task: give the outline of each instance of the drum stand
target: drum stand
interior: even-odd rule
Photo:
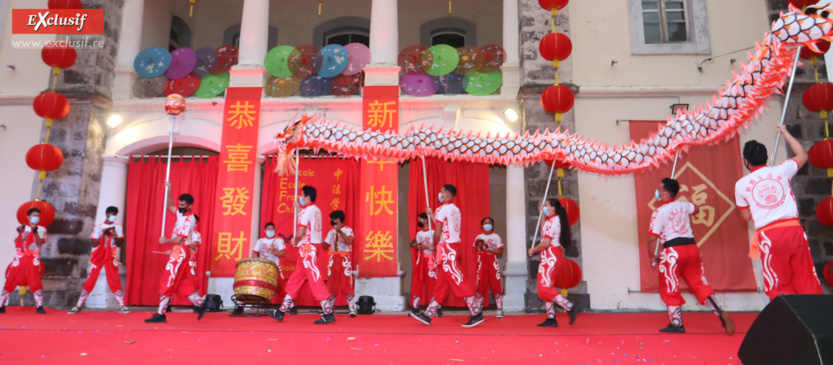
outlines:
[[[245,294],[236,294],[231,297],[231,299],[236,306],[243,308],[243,313],[239,314],[231,314],[230,317],[261,317],[266,315],[265,311],[271,302],[265,298],[257,295]],[[247,314],[246,309],[254,310]]]

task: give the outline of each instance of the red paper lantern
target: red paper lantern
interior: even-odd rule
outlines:
[[[824,266],[823,271],[823,276],[825,280],[828,284],[829,285],[833,286],[833,261],[830,261]]]
[[[815,52],[808,47],[802,47],[800,54],[800,58],[807,59],[811,59],[814,57],[821,57],[829,51],[831,44],[829,41],[820,41],[816,43],[817,48],[822,52],[820,53]]]
[[[48,9],[83,9],[83,6],[81,0],[48,0]]]
[[[60,119],[65,117],[69,113],[70,107],[68,99],[61,94],[54,92],[43,92],[34,99],[33,106],[37,115],[44,118]]]
[[[810,149],[808,153],[809,159],[812,165],[818,168],[825,169],[833,168],[833,140],[827,139],[816,143]]]
[[[38,144],[29,149],[26,155],[26,162],[29,167],[37,171],[51,171],[60,167],[63,161],[63,153],[57,146],[50,144]]]
[[[543,58],[549,61],[557,60],[562,61],[566,59],[570,56],[572,49],[572,43],[570,39],[566,34],[560,33],[549,33],[543,37],[539,45],[539,52]]]
[[[816,215],[820,223],[827,226],[833,226],[833,197],[829,197],[822,200],[818,205],[816,209]]]
[[[18,222],[23,225],[29,225],[29,220],[27,214],[28,210],[32,208],[38,208],[40,211],[40,220],[38,225],[46,227],[50,225],[54,221],[55,211],[53,207],[47,202],[39,200],[36,200],[25,203],[18,208],[17,215]]]
[[[565,160],[556,159],[554,160],[546,160],[545,162],[547,166],[552,167],[554,163],[556,169],[568,169],[573,165],[569,162]]]
[[[569,87],[562,85],[554,85],[545,89],[541,96],[541,104],[546,112],[556,114],[556,120],[561,121],[561,114],[569,111],[573,107],[574,101],[574,95],[572,91]]]
[[[544,9],[549,11],[556,10],[560,10],[567,6],[570,0],[539,0],[539,5]]]
[[[565,258],[556,275],[554,286],[556,287],[565,289],[575,287],[580,283],[582,275],[581,268],[575,261]]]
[[[805,91],[802,97],[803,105],[809,110],[814,112],[829,111],[833,110],[833,84],[824,82],[825,83],[818,83],[811,86]]]
[[[42,59],[44,63],[54,68],[64,69],[72,66],[77,58],[77,54],[75,48],[69,45],[65,42],[61,41],[62,42],[50,42],[42,49]]]
[[[568,221],[571,226],[576,224],[579,220],[580,216],[580,210],[578,204],[574,200],[564,197],[559,197],[558,200],[565,209],[567,211]]]

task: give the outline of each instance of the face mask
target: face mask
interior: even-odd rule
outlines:
[[[417,226],[421,228],[425,226],[425,223],[421,221],[420,220],[417,224],[419,225]]]
[[[657,201],[662,201],[662,198],[660,197],[660,193],[658,189],[656,190],[655,191],[655,197]]]
[[[303,198],[304,197],[299,197],[298,200],[299,198],[299,203],[301,206],[305,206],[306,204],[306,203]]]
[[[438,196],[439,202],[443,202],[443,198],[442,193],[439,193]]]
[[[110,216],[108,216],[107,219],[108,222],[113,223],[115,222],[117,217],[112,215]]]
[[[267,231],[265,232],[267,237],[271,239],[272,238],[275,236],[275,232],[273,231]]]
[[[485,224],[483,227],[484,230],[488,232],[488,231],[492,231],[493,227],[491,224]]]
[[[38,224],[40,220],[39,216],[34,216],[36,217],[30,217],[30,219],[29,220],[32,225],[34,225]]]
[[[335,220],[331,220],[330,222],[333,227],[337,226],[336,225],[336,221]]]
[[[548,207],[544,207],[543,209],[543,213],[545,216],[549,216],[551,215],[550,208]]]
[[[184,214],[188,212],[188,209],[186,208],[178,208],[178,212],[182,214]]]

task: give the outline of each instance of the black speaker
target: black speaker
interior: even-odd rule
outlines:
[[[375,306],[376,304],[372,296],[360,296],[356,304],[357,306],[357,314],[372,314],[375,310]]]
[[[833,313],[833,295],[779,295],[764,308],[755,320],[743,340],[738,353],[739,359],[746,365],[769,364],[800,364],[804,365],[817,364],[833,364]]]
[[[207,294],[204,300],[207,304],[207,310],[210,312],[217,312],[221,310],[223,306],[223,302],[220,295],[212,294]]]

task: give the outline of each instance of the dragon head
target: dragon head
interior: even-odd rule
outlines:
[[[279,133],[274,137],[275,142],[278,146],[278,152],[276,170],[281,176],[285,175],[294,174],[296,166],[292,160],[292,151],[299,146],[302,140],[304,125],[314,117],[305,114],[287,125],[283,132]]]
[[[772,26],[772,34],[778,39],[783,42],[790,43],[798,43],[809,48],[815,52],[821,53],[817,46],[817,42],[822,40],[827,41],[833,40],[833,9],[830,4],[824,5],[809,6],[803,11],[790,4],[789,6],[790,12],[785,14],[782,12],[780,18],[775,21]]]

